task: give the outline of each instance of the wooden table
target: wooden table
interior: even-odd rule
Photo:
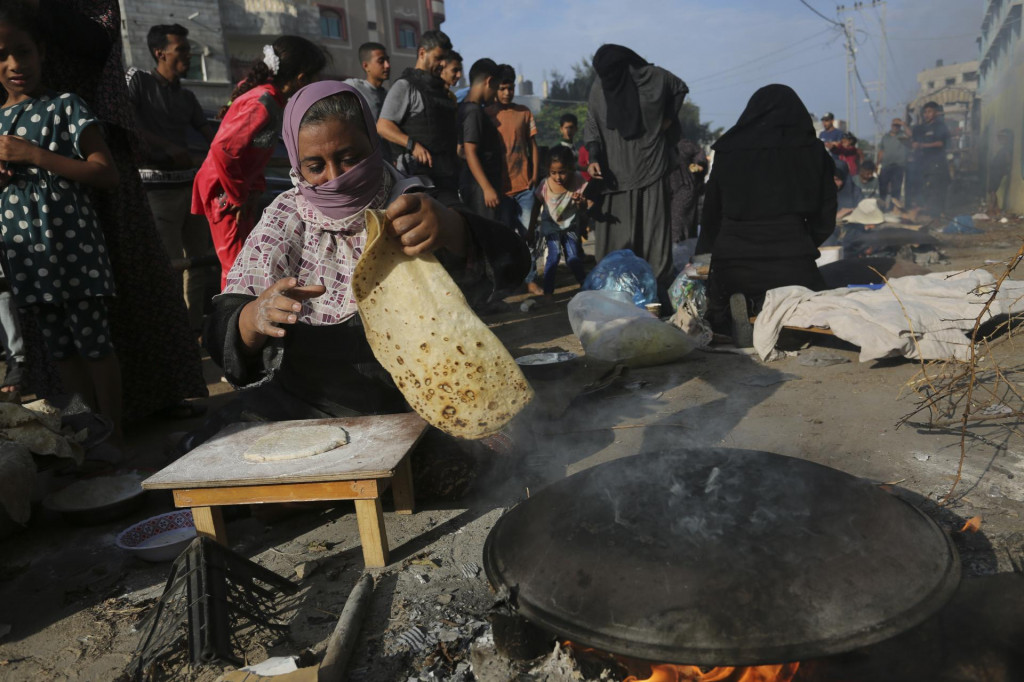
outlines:
[[[233,424],[143,482],[143,488],[172,490],[175,507],[191,507],[197,534],[209,536],[221,544],[228,544],[220,505],[337,500],[354,500],[364,560],[367,567],[384,567],[388,561],[389,548],[384,525],[380,495],[390,484],[396,513],[411,514],[414,508],[413,489],[409,453],[426,431],[427,425],[416,413],[331,419]],[[349,433],[349,444],[322,454],[298,459],[269,462],[251,462],[243,459],[247,446],[260,437],[283,428],[313,425],[330,425],[342,427]]]

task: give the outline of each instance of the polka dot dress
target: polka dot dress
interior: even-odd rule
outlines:
[[[0,195],[0,221],[10,283],[19,306],[23,308],[41,304],[60,305],[85,298],[114,295],[114,283],[104,240],[89,198],[78,184],[40,168],[13,164],[14,177]],[[37,99],[30,99],[0,110],[0,134],[16,135],[63,156],[83,159],[79,144],[81,132],[90,125],[99,124],[79,97],[73,94],[48,93]]]

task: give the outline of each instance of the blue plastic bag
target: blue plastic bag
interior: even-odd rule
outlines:
[[[583,290],[621,291],[631,296],[634,304],[641,308],[648,304],[658,302],[657,287],[653,270],[647,262],[637,256],[631,250],[625,249],[612,252],[605,256],[588,275],[582,287]]]
[[[968,215],[961,215],[954,218],[946,227],[943,231],[944,234],[981,234],[984,232],[976,228],[972,216]]]

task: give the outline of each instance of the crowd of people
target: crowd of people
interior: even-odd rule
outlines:
[[[194,94],[181,84],[191,60],[187,29],[177,24],[152,26],[147,39],[154,67],[123,71],[117,5],[111,0],[15,0],[0,6],[0,78],[5,98],[0,115],[4,292],[0,292],[0,318],[8,357],[3,394],[11,400],[24,388],[42,396],[76,393],[111,422],[119,439],[122,421],[158,412],[191,417],[198,409],[188,399],[206,394],[199,369],[201,342],[234,386],[249,388],[191,437],[193,445],[238,418],[292,419],[402,410],[401,396],[366,344],[350,285],[365,243],[364,208],[386,209],[393,234],[409,256],[435,252],[479,312],[494,310],[514,290],[551,298],[561,260],[580,284],[585,280],[584,240],[592,240],[596,258],[627,248],[650,264],[662,301],[679,268],[672,251],[688,239],[711,258],[711,318],[724,315],[735,293],[754,303],[767,289],[788,284],[824,287],[813,260],[841,216],[865,197],[931,203],[945,191],[944,150],[948,134],[931,103],[909,136],[897,119],[872,161],[827,113],[819,137],[797,93],[779,84],[755,92],[739,121],[714,144],[713,165],[702,146],[682,135],[686,83],[622,45],[606,44],[597,49],[584,126],[571,113],[560,117],[558,145],[543,148],[532,110],[515,102],[517,75],[512,67],[484,57],[470,65],[462,100],[453,91],[463,78],[463,59],[438,29],[421,34],[415,64],[393,79],[387,47],[371,41],[358,49],[364,76],[341,81],[319,78],[328,64],[324,51],[308,39],[285,35],[268,44],[211,125]],[[286,146],[292,186],[266,205],[265,169],[280,138]],[[210,144],[200,164],[188,150],[192,130]],[[58,5],[62,20],[41,28],[38,9]]]

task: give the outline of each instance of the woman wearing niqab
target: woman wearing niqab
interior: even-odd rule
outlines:
[[[612,251],[629,248],[650,264],[658,281],[660,291],[667,291],[672,279],[669,176],[677,166],[674,141],[680,135],[683,105],[688,89],[685,83],[667,70],[649,63],[630,49],[619,45],[607,44],[597,50],[592,64],[597,75],[588,97],[588,115],[584,128],[584,142],[591,161],[588,171],[597,181],[592,187],[600,189],[600,205],[592,211],[595,253],[599,260]]]
[[[826,287],[815,263],[819,247],[835,229],[837,199],[833,177],[835,164],[815,134],[810,115],[797,94],[789,86],[774,84],[755,91],[736,124],[715,143],[715,163],[706,190],[701,229],[696,253],[712,253],[709,281],[709,316],[714,327],[725,332],[728,328],[730,295],[743,294],[752,313],[759,312],[767,290],[794,284],[818,291]]]

